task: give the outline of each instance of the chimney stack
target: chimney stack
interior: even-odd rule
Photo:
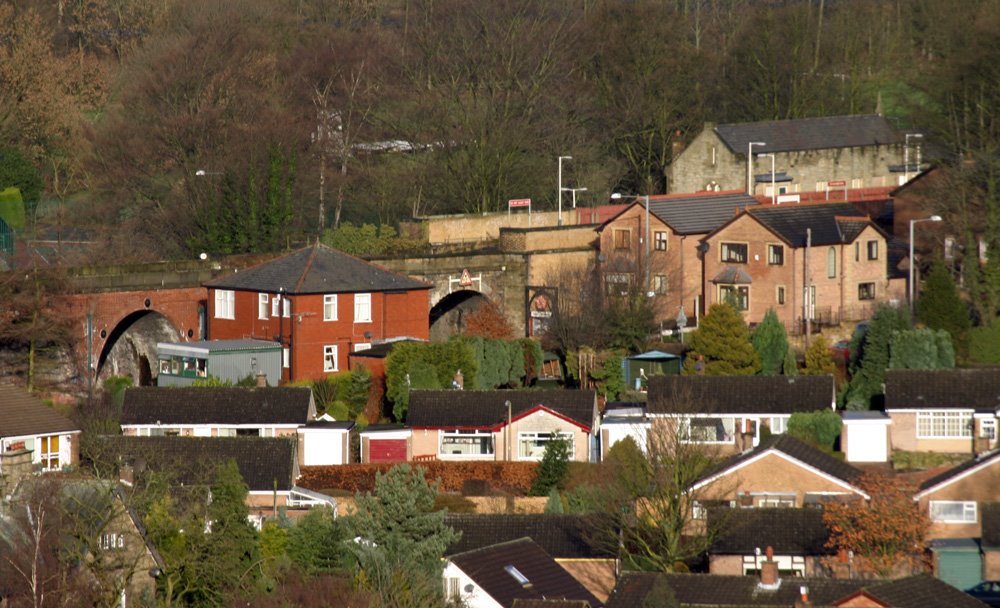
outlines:
[[[464,376],[459,368],[459,370],[457,370],[453,379],[453,388],[457,390],[464,390]]]
[[[804,585],[800,587],[800,598],[795,601],[794,608],[813,608],[808,596],[809,588]]]
[[[772,546],[768,546],[766,550],[766,559],[761,563],[760,578],[760,585],[763,587],[775,588],[780,584],[778,568],[778,564],[774,559],[774,554]]]
[[[256,376],[256,387],[261,388],[267,388],[267,378],[266,374],[262,372],[258,372]]]

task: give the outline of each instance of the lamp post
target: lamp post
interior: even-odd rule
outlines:
[[[572,193],[572,206],[574,210],[576,207],[576,196],[577,192],[583,192],[587,191],[587,187],[581,187],[577,188],[565,188],[562,190],[568,191]]]
[[[773,206],[776,201],[776,185],[775,162],[775,153],[759,153],[757,158],[770,157],[771,161],[771,186],[772,190],[771,195],[771,202]]]
[[[926,218],[911,219],[909,222],[909,259],[908,282],[909,310],[911,319],[913,318],[914,312],[914,269],[915,265],[914,254],[914,227],[916,223],[925,222],[938,222],[943,219],[937,215],[933,215]]]
[[[758,142],[750,141],[748,144],[747,167],[747,195],[753,195],[752,184],[752,173],[753,153],[752,151],[754,146],[767,146],[766,142]]]
[[[924,134],[918,133],[907,133],[904,137],[904,184],[908,182],[909,168],[909,142],[911,138],[918,139],[922,139]],[[919,171],[919,145],[918,147],[918,173]]]
[[[563,223],[562,214],[562,207],[561,203],[564,190],[562,186],[562,164],[563,160],[572,160],[572,156],[558,156],[558,179],[557,190],[558,212],[558,224],[560,227]]]
[[[650,217],[649,206],[649,195],[623,195],[619,193],[613,193],[610,197],[614,200],[628,199],[635,200],[642,199],[644,207],[644,220],[645,226],[644,231],[645,235],[644,239],[645,259],[645,286],[647,297],[651,297],[653,294],[651,290],[650,279],[651,262],[650,261],[650,232],[649,221]]]

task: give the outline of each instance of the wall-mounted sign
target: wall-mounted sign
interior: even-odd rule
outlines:
[[[556,288],[540,287],[534,287],[528,286],[526,290],[526,335],[531,336],[539,336],[545,333],[549,327],[556,312]]]
[[[476,276],[472,276],[468,269],[464,269],[458,279],[450,275],[448,279],[449,283],[449,293],[453,292],[455,284],[461,289],[471,288],[478,282],[478,290],[482,292],[482,273]]]

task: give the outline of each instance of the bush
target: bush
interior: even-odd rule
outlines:
[[[830,410],[824,410],[815,412],[796,412],[791,415],[788,424],[787,433],[806,442],[826,450],[832,450],[835,440],[840,436],[842,425],[842,419],[837,412]]]
[[[494,488],[520,495],[527,494],[536,476],[538,463],[530,462],[477,461],[471,462],[452,462],[433,461],[419,463],[426,471],[426,479],[438,479],[439,490],[445,492],[460,492],[466,480],[471,479],[485,480]],[[352,494],[374,490],[375,472],[386,472],[398,463],[333,465],[329,466],[303,467],[298,485],[318,491],[343,490]]]
[[[996,319],[986,326],[973,328],[969,334],[969,356],[973,362],[981,364],[1000,364],[1000,319]]]
[[[449,493],[439,493],[435,498],[433,510],[438,511],[445,510],[450,513],[476,513],[476,504],[461,494]]]
[[[914,469],[921,470],[946,465],[956,464],[967,460],[968,456],[964,454],[956,454],[925,452],[913,452],[898,450],[893,450],[891,458],[894,470],[909,470]]]

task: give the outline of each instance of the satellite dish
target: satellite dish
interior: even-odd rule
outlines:
[[[472,593],[474,589],[474,585],[470,583],[465,585],[463,589],[467,593]]]

